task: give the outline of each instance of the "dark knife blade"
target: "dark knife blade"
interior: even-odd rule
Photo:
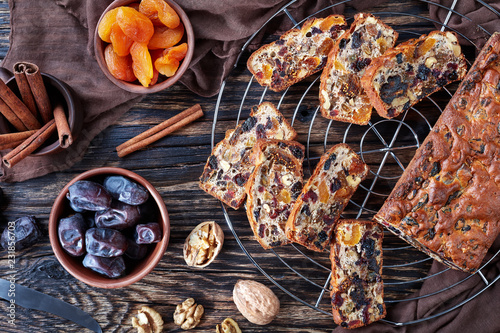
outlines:
[[[74,322],[95,332],[102,333],[102,330],[97,321],[88,314],[79,308],[61,300],[15,283],[14,282],[15,289],[9,297],[10,282],[0,278],[0,297],[9,301],[14,298],[15,304],[26,308],[44,311],[51,313]]]

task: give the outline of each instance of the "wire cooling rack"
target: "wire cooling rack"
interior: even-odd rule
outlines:
[[[340,1],[298,20],[289,12],[289,7],[297,1],[293,0],[280,9],[258,30],[246,42],[230,75],[222,84],[216,105],[212,130],[212,148],[224,132],[228,113],[236,113],[236,123],[247,116],[251,106],[266,101],[272,101],[291,122],[299,134],[298,140],[306,145],[306,157],[304,165],[305,176],[310,175],[321,155],[334,144],[341,142],[348,143],[370,167],[370,175],[362,183],[343,213],[343,218],[372,218],[389,194],[417,149],[423,141],[456,89],[457,83],[448,86],[412,107],[396,119],[383,119],[373,113],[372,121],[366,126],[351,125],[324,119],[319,113],[318,98],[319,74],[289,88],[281,93],[275,93],[259,86],[246,68],[245,56],[249,54],[247,49],[256,35],[263,32],[267,25],[274,20],[285,17],[296,27],[312,16],[323,17],[330,14],[336,6],[347,5],[350,0]],[[221,204],[223,214],[228,226],[242,250],[261,273],[285,293],[297,301],[328,316],[332,316],[329,297],[330,265],[327,253],[319,254],[293,244],[266,251],[262,249],[252,237],[244,212],[229,210]],[[390,233],[386,231],[383,244],[384,264],[383,268],[385,303],[390,304],[431,297],[460,286],[475,275],[470,275],[439,290],[414,297],[409,297],[426,279],[439,279],[449,268],[427,275],[433,260]],[[464,20],[472,21],[469,17],[455,10],[457,0],[449,7],[424,0],[408,1],[409,8],[419,8],[419,14],[398,11],[368,10],[393,27],[399,34],[398,43],[434,30],[436,25],[455,32],[472,45],[472,53],[479,49],[469,37],[450,27],[448,23],[453,14]],[[448,303],[447,308],[412,321],[404,322],[382,321],[397,326],[409,325],[439,317],[460,307],[494,284],[500,276],[490,281],[480,272],[498,253],[476,272],[485,285],[468,299]],[[443,23],[430,19],[426,7],[431,4],[449,11]],[[274,256],[272,270],[263,266],[260,259]],[[347,6],[344,15],[349,24],[353,21],[354,10]],[[500,17],[499,12],[481,0],[475,1]],[[475,26],[489,36],[490,32],[480,25]],[[239,110],[231,110],[226,106],[239,104]],[[271,36],[265,42],[275,40],[279,36]],[[468,57],[469,68],[473,60],[473,55]]]

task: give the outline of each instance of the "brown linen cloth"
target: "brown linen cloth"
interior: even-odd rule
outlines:
[[[500,17],[486,6],[490,6],[495,11],[500,12],[500,2],[497,0],[482,0],[488,5],[485,6],[475,0],[459,0],[456,4],[454,10],[459,13],[467,17],[464,17],[456,14],[452,14],[447,25],[455,30],[459,33],[459,38],[460,44],[465,45],[471,45],[468,39],[473,42],[478,49],[481,49],[489,38],[489,36],[484,30],[488,31],[490,34],[500,30]],[[429,5],[429,13],[431,18],[440,22],[444,22],[448,14],[449,10],[435,5]],[[450,9],[454,0],[430,0]],[[441,29],[441,25],[436,24],[437,29]],[[460,36],[461,33],[468,38]]]
[[[11,71],[14,64],[19,61],[28,61],[37,64],[42,72],[51,74],[67,83],[73,90],[80,101],[84,115],[82,132],[72,146],[64,152],[44,157],[29,157],[9,170],[2,165],[0,181],[9,182],[21,181],[68,168],[81,159],[92,139],[140,100],[141,96],[126,92],[118,88],[103,75],[94,58],[93,45],[94,31],[100,15],[112,0],[54,0],[46,1],[24,0],[9,0],[11,15],[10,49],[1,65]],[[180,81],[194,92],[203,96],[211,96],[216,94],[225,76],[229,73],[244,42],[289,0],[257,0],[253,1],[225,0],[216,1],[180,0],[178,2],[186,11],[192,22],[196,38],[195,53],[190,68]],[[300,19],[318,9],[337,2],[325,0],[310,2],[305,6],[306,0],[298,0],[289,7],[290,13]],[[282,31],[291,27],[291,21],[282,13],[282,18],[273,22],[272,29],[278,29]],[[341,13],[344,8],[343,4],[325,11],[325,15],[333,13]],[[351,3],[359,10],[364,10],[363,0]],[[384,0],[378,0],[368,3],[372,6]],[[261,35],[254,39],[254,43],[260,43]]]

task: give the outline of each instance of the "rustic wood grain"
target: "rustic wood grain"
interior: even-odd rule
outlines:
[[[196,332],[214,331],[216,325],[229,316],[239,323],[243,332],[328,332],[335,327],[331,317],[305,306],[284,293],[263,276],[242,251],[225,221],[219,202],[199,189],[197,180],[210,153],[212,123],[217,98],[203,98],[195,95],[179,83],[166,91],[149,95],[93,140],[83,160],[69,169],[17,184],[1,184],[5,197],[1,204],[0,227],[23,215],[35,215],[44,229],[44,236],[35,246],[17,253],[17,282],[75,305],[92,315],[106,332],[133,332],[131,318],[142,305],[150,305],[164,316],[166,332],[182,332],[173,323],[172,316],[176,305],[191,296],[205,306],[205,315]],[[129,169],[148,179],[160,191],[169,211],[172,231],[168,248],[159,265],[141,281],[129,287],[116,290],[105,290],[91,287],[75,279],[62,268],[51,250],[47,233],[47,225],[52,203],[62,187],[75,176],[84,171],[103,166],[115,166]],[[313,285],[296,275],[270,251],[264,251],[254,239],[243,211],[228,210],[235,231],[247,250],[265,271],[284,287],[313,305],[328,277],[328,253],[315,253],[297,248],[319,264],[312,263],[291,246],[274,250],[283,260],[320,287]],[[290,88],[283,100],[281,110],[290,121],[295,113],[294,126],[299,133],[297,140],[305,144],[308,139],[309,126],[314,117],[314,126],[309,137],[309,159],[305,165],[307,174],[311,172],[325,148],[325,136],[329,121],[315,114],[317,105],[317,85],[312,88],[297,109],[297,104],[314,77]],[[428,260],[420,264],[401,267],[395,265],[424,260],[426,256],[387,232],[383,247],[405,247],[405,250],[387,250],[384,254],[385,295],[387,300],[400,299],[419,289],[421,281],[411,282],[425,276],[432,261]],[[281,302],[281,312],[271,324],[261,327],[247,322],[232,303],[232,288],[238,279],[254,279],[272,287]],[[183,241],[195,225],[206,220],[216,220],[222,227],[226,237],[223,249],[217,260],[205,269],[190,269],[181,257]],[[206,113],[204,117],[144,149],[121,159],[116,154],[115,147],[147,129],[191,106],[198,102]],[[242,96],[250,77],[244,66],[239,66],[228,79],[217,119],[215,141],[223,139],[225,130],[235,127]],[[2,325],[2,332],[83,332],[82,327],[47,313],[16,307],[16,326]],[[404,31],[427,32],[433,28],[428,21],[412,17],[391,14],[391,12],[408,12],[428,16],[427,6],[419,1],[395,1],[375,9],[386,12],[380,16],[401,31],[402,38],[415,37]],[[4,57],[8,49],[9,17],[7,0],[0,2],[0,59]],[[259,102],[264,89],[255,83],[242,108],[240,120],[246,119],[252,105]],[[333,123],[328,132],[326,147],[342,141],[349,124]],[[359,151],[361,137],[366,129],[355,125],[349,129],[347,142]],[[417,110],[435,110],[426,114],[431,126],[439,115],[439,109],[428,100],[416,105]],[[381,143],[373,133],[366,136],[363,151],[381,149]],[[372,191],[388,194],[396,179],[379,180]],[[395,160],[390,157],[382,175],[389,177],[402,172]],[[362,156],[375,172],[383,153],[368,153]],[[415,144],[412,132],[403,129],[397,143],[401,146]],[[416,113],[411,113],[418,125],[417,134],[422,141],[429,129]],[[378,209],[386,197],[374,195],[366,207],[372,210]],[[390,140],[395,125],[385,126],[383,122],[375,128]],[[407,164],[413,155],[414,148],[395,153],[402,162]],[[450,95],[441,92],[432,96],[443,109]],[[359,209],[351,203],[344,213],[344,217],[355,217]],[[322,310],[329,311],[329,299],[327,291],[319,303]],[[278,103],[282,95],[267,91],[266,100]],[[0,277],[5,277],[6,258],[3,251],[0,260]],[[360,189],[352,200],[361,203],[366,194],[366,190]],[[368,189],[375,176],[371,174],[361,185]],[[7,302],[0,301],[0,313],[6,311]],[[373,123],[383,121],[375,113]],[[351,16],[355,13],[348,6],[347,14]],[[373,213],[363,212],[363,217],[370,217]]]

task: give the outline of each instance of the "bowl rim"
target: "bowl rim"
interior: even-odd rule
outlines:
[[[193,56],[195,39],[194,38],[194,32],[189,18],[182,8],[175,2],[171,0],[163,0],[166,2],[176,11],[183,25],[184,25],[185,35],[187,39],[188,49],[185,57],[174,75],[161,82],[149,87],[145,87],[141,85],[117,79],[110,73],[104,59],[104,50],[106,42],[102,41],[98,34],[98,28],[101,21],[105,14],[112,9],[120,6],[124,6],[133,3],[140,2],[140,0],[114,0],[102,13],[97,23],[94,34],[94,55],[101,70],[107,78],[117,86],[129,92],[141,94],[146,94],[158,92],[170,87],[178,81],[189,67]]]
[[[56,198],[51,209],[48,226],[50,243],[53,251],[60,264],[64,267],[67,272],[77,279],[91,286],[107,289],[121,288],[132,284],[140,280],[152,271],[163,257],[169,242],[170,234],[170,222],[168,212],[165,204],[160,194],[152,184],[144,178],[132,171],[126,169],[115,167],[99,167],[82,173],[76,176],[65,185]],[[69,187],[77,181],[105,174],[112,174],[124,176],[146,187],[150,194],[154,199],[158,206],[160,213],[162,223],[163,235],[162,240],[158,243],[149,256],[149,260],[144,265],[141,270],[132,275],[130,274],[114,279],[103,276],[93,272],[91,270],[81,266],[82,270],[76,269],[75,271],[72,257],[63,250],[58,237],[57,228],[60,216],[56,216],[56,210],[65,202]]]

